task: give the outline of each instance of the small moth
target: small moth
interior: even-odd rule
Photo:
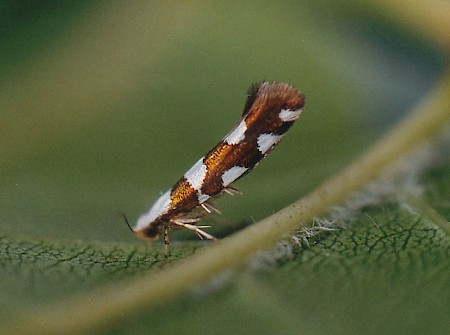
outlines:
[[[210,151],[196,162],[173,187],[163,194],[146,213],[139,218],[134,228],[127,224],[137,237],[148,240],[157,240],[163,232],[165,244],[169,244],[168,230],[172,228],[184,228],[194,232],[201,238],[216,239],[202,229],[210,227],[195,225],[203,215],[213,212],[220,213],[211,203],[212,199],[223,193],[234,194],[241,193],[230,185],[246,174],[259,164],[280,141],[283,136],[292,125],[299,117],[303,109],[305,98],[303,94],[291,86],[284,83],[263,81],[265,82],[254,84],[250,87],[240,122]]]

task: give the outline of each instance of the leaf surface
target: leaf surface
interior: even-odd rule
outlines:
[[[449,328],[449,228],[450,170],[447,148],[439,148],[443,162],[432,163],[423,173],[418,185],[427,191],[416,197],[370,203],[336,224],[343,228],[310,237],[309,243],[272,257],[269,268],[253,272],[244,266],[232,272],[219,264],[232,254],[225,252],[217,260],[220,275],[173,292],[198,274],[187,271],[173,281],[161,283],[160,297],[150,304],[148,298],[112,299],[144,290],[140,283],[205,254],[212,246],[185,232],[174,232],[169,260],[164,258],[164,245],[137,242],[123,223],[115,222],[109,214],[120,208],[136,218],[234,125],[240,114],[248,84],[264,79],[286,81],[306,92],[306,112],[267,161],[237,185],[245,196],[219,199],[218,205],[224,214],[213,220],[211,233],[232,239],[234,232],[273,213],[306,194],[355,159],[428,96],[433,96],[438,76],[442,76],[447,52],[408,32],[411,28],[425,37],[434,26],[429,19],[425,29],[413,23],[429,12],[407,10],[404,22],[399,11],[392,9],[393,24],[373,14],[385,8],[376,1],[353,8],[321,3],[262,2],[258,8],[242,1],[234,5],[196,1],[172,9],[158,2],[108,6],[83,4],[73,7],[30,7],[25,13],[5,2],[0,37],[10,47],[1,52],[0,71],[4,79],[0,88],[0,106],[2,122],[0,168],[0,323],[24,333],[44,332],[51,323],[67,332],[100,334],[185,333],[240,334],[400,333],[445,333]],[[444,22],[431,40],[442,48],[449,33]],[[84,325],[71,310],[92,314]],[[43,43],[39,47],[29,39],[30,33]],[[18,18],[30,15],[24,26]],[[450,94],[445,86],[440,95]],[[431,137],[442,138],[438,130]]]

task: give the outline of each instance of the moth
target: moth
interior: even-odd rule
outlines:
[[[212,199],[224,193],[232,195],[239,193],[231,184],[254,169],[262,159],[266,157],[280,141],[284,135],[299,117],[304,108],[305,96],[295,88],[285,83],[265,81],[251,85],[240,121],[214,148],[196,162],[173,187],[160,196],[147,213],[143,214],[138,220],[134,228],[127,224],[137,237],[147,240],[157,240],[163,233],[166,246],[170,243],[169,238],[169,230],[175,228],[183,228],[195,232],[200,238],[212,240],[216,238],[203,230],[210,227],[196,224],[202,216],[213,212],[220,213],[211,203]]]

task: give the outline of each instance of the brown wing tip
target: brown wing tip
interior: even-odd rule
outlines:
[[[276,101],[280,103],[282,108],[287,108],[293,110],[297,110],[303,108],[305,103],[305,95],[294,87],[286,83],[271,81],[263,81],[252,84],[249,88],[246,102],[244,108],[243,115],[247,113],[256,101],[263,103],[270,101]]]

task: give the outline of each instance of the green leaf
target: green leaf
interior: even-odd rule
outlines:
[[[199,333],[207,326],[214,333],[235,332],[239,334],[257,331],[267,335],[274,332],[295,333],[300,329],[305,333],[375,333],[395,331],[402,333],[445,333],[448,328],[447,313],[450,301],[447,288],[450,280],[449,262],[450,240],[448,234],[448,219],[430,208],[425,202],[415,206],[412,202],[407,204],[388,203],[364,208],[356,221],[348,228],[326,233],[311,239],[309,247],[296,248],[292,257],[281,261],[277,267],[263,273],[252,274],[247,272],[233,279],[233,284],[226,289],[220,282],[198,283],[193,295],[182,295],[174,302],[167,301],[149,312],[146,308],[136,310],[131,321],[113,322],[114,328],[105,327],[107,333],[132,334],[149,329],[154,333],[174,332],[183,329],[185,333]],[[2,277],[2,288],[16,282],[21,292],[28,292],[26,296],[15,295],[16,308],[20,310],[20,305],[35,300],[48,302],[66,296],[73,297],[73,289],[80,291],[123,278],[131,278],[145,271],[160,271],[162,256],[158,256],[158,248],[131,248],[127,245],[110,245],[98,244],[79,251],[84,245],[63,246],[48,243],[14,242],[4,238],[2,242],[2,267],[9,276]],[[432,188],[450,177],[450,170],[448,164],[433,171],[424,182]],[[172,253],[173,259],[189,253],[187,246],[177,244]],[[447,187],[443,192],[433,192],[434,201],[448,199],[449,192]],[[50,285],[58,289],[49,292],[46,288]],[[224,284],[232,284],[225,279]],[[218,294],[211,293],[218,289]],[[166,283],[170,291],[170,283]]]
[[[443,139],[440,130],[449,122],[450,79],[444,67],[450,33],[446,20],[438,20],[446,10],[419,10],[425,3],[410,4],[404,15],[395,5],[375,2],[342,8],[338,3],[269,2],[232,4],[195,2],[169,7],[163,2],[138,2],[134,4],[106,4],[37,8],[24,12],[6,2],[0,18],[4,24],[0,36],[9,48],[0,53],[0,73],[5,75],[0,90],[1,123],[0,188],[0,322],[5,333],[91,333],[96,334],[179,333],[294,333],[446,333],[450,326],[446,312],[449,308],[449,186],[448,146],[437,150],[445,162],[431,162],[426,169],[417,167],[421,161],[409,160],[409,171],[423,173],[418,186],[427,190],[422,194],[408,194],[397,182],[390,186],[390,199],[367,201],[354,212],[343,202],[377,178],[394,169],[396,159],[419,147],[425,139]],[[213,226],[212,233],[228,237],[215,244],[200,242],[186,232],[174,232],[168,260],[162,243],[148,244],[134,240],[124,223],[109,218],[117,208],[137,217],[150,203],[226,133],[239,117],[248,84],[263,79],[286,81],[303,90],[307,97],[306,111],[270,158],[237,185],[246,195],[218,201],[223,214]],[[332,231],[323,229],[307,239],[309,245],[279,248],[255,258],[257,251],[270,249],[276,241],[306,227],[318,216],[325,218],[331,206],[340,206],[341,214]],[[249,257],[261,267],[254,273],[247,265]],[[393,25],[373,13],[390,13]],[[407,29],[431,38],[420,40]],[[30,33],[43,43],[37,47]],[[441,49],[428,45],[433,40]],[[283,211],[269,215],[294,202]],[[394,128],[386,138],[386,128]]]
[[[448,329],[447,311],[449,307],[448,283],[450,279],[448,254],[449,250],[449,239],[435,222],[420,214],[412,214],[394,204],[385,204],[378,208],[367,208],[364,215],[348,229],[328,234],[312,246],[296,253],[292,259],[283,263],[276,269],[263,274],[244,276],[233,282],[232,288],[206,299],[202,296],[188,297],[148,312],[142,310],[137,320],[116,329],[117,333],[136,333],[150,328],[155,333],[173,332],[182,329],[187,333],[201,332],[205,327],[213,333],[228,333],[247,334],[254,331],[263,334],[281,333],[286,334],[368,333],[373,334],[396,332],[405,334],[420,333],[444,334]]]

